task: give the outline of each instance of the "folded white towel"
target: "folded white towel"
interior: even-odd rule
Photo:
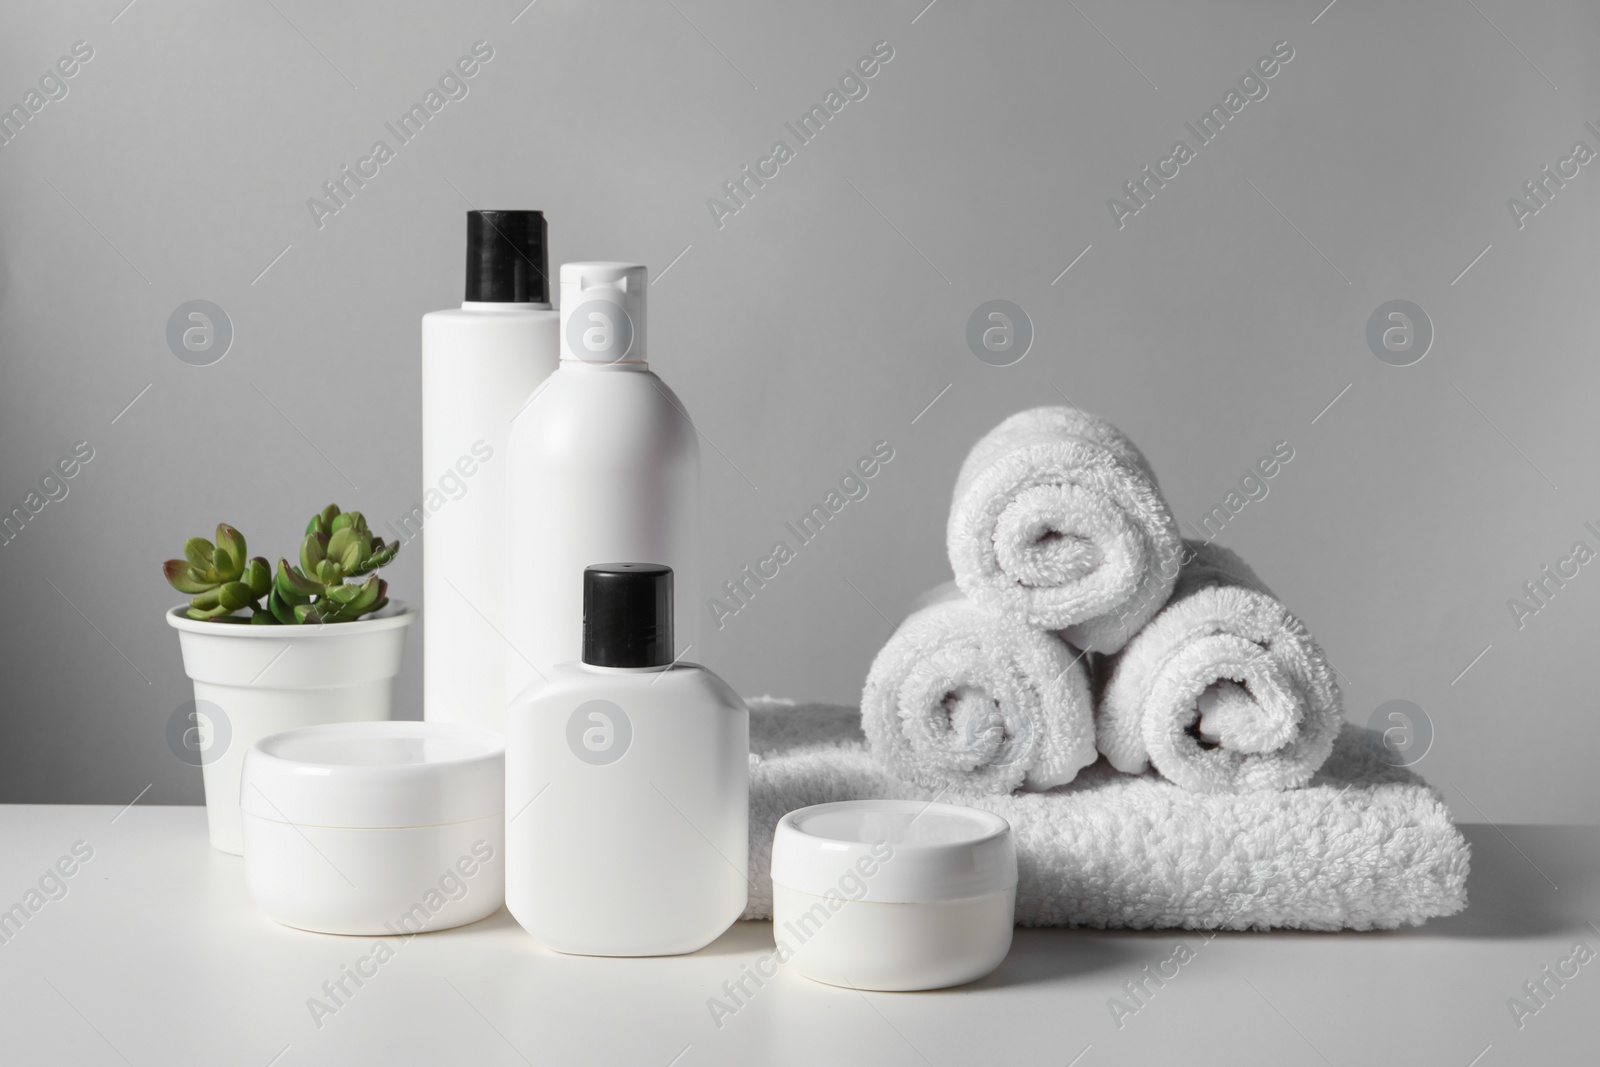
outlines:
[[[959,472],[947,529],[947,547],[957,584],[976,605],[1038,628],[1063,631],[1067,640],[1080,649],[1107,653],[1116,651],[1165,603],[1177,575],[1181,546],[1177,526],[1145,458],[1127,438],[1106,421],[1069,407],[1042,407],[1013,414],[977,442]]]
[[[864,687],[862,721],[874,753],[886,769],[908,781],[958,794],[1010,792],[1023,785],[1040,790],[1071,781],[1081,768],[1095,762],[1093,704],[1084,657],[1052,632],[1016,628],[1005,619],[982,611],[963,598],[952,582],[925,595],[876,656]]]
[[[1306,789],[1239,796],[1190,792],[1151,774],[1127,777],[1098,762],[1065,787],[1042,793],[964,798],[959,802],[1001,814],[1012,826],[1020,858],[1016,918],[1019,925],[1211,929],[1390,929],[1460,912],[1465,906],[1470,851],[1437,793],[1407,769],[1389,766],[1378,734],[1347,724],[1332,757]],[[763,698],[751,701],[751,738],[749,919],[771,918],[770,850],[777,820],[791,810],[817,803],[878,797],[948,800],[950,796],[888,776],[868,752],[855,708],[803,705]]]
[[[1192,791],[1234,793],[1297,788],[1308,782],[1331,753],[1343,716],[1338,688],[1323,653],[1302,624],[1271,594],[1242,560],[1221,546],[1187,541],[1188,556],[1169,602],[1110,663],[1097,708],[1097,744],[1116,769],[1138,774],[1151,765],[1166,778]]]

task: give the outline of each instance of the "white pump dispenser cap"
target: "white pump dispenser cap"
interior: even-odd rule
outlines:
[[[618,262],[574,262],[560,266],[561,359],[598,364],[645,363],[647,269],[644,265]]]

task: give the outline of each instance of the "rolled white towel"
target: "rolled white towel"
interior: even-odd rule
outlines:
[[[1186,559],[1170,601],[1110,664],[1097,709],[1097,745],[1116,769],[1137,774],[1151,766],[1174,783],[1196,792],[1236,793],[1297,788],[1306,784],[1331,753],[1343,716],[1339,691],[1323,652],[1301,623],[1262,584],[1240,557],[1221,546],[1185,541]]]
[[[978,441],[965,460],[958,477],[947,527],[947,548],[957,584],[975,605],[1043,629],[1058,630],[1077,648],[1104,653],[1116,652],[1166,602],[1178,573],[1182,542],[1177,525],[1145,457],[1109,422],[1069,407],[1035,408],[1010,416]]]
[[[1018,788],[1045,789],[1071,781],[1080,769],[1095,761],[1093,703],[1084,656],[1052,632],[1024,629],[976,608],[949,582],[923,597],[876,657],[866,682],[862,702],[862,726],[875,759],[894,776],[926,787],[968,794],[1008,793]]]

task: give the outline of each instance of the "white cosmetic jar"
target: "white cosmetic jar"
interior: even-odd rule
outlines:
[[[332,934],[401,935],[456,927],[491,915],[504,903],[504,743],[500,735],[482,728],[436,722],[376,721],[313,726],[270,735],[254,743],[244,757],[241,783],[245,876],[252,899],[272,918],[291,927]]]
[[[828,984],[859,989],[905,991],[947,987],[973,981],[995,970],[1007,955],[1012,939],[1018,867],[1010,825],[998,815],[972,808],[919,801],[863,800],[821,804],[787,813],[776,826],[772,854],[774,936],[780,956],[806,977]]]

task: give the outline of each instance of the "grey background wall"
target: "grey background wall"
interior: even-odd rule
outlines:
[[[1600,137],[1593,5],[1466,0],[1173,4],[730,4],[685,0],[603,6],[562,1],[350,4],[105,2],[7,7],[0,30],[0,105],[16,105],[81,40],[93,53],[0,149],[0,505],[19,507],[58,461],[86,441],[94,456],[0,551],[1,801],[127,803],[200,801],[199,774],[167,750],[165,721],[188,694],[157,563],[224,517],[262,545],[292,543],[310,511],[334,499],[386,524],[419,503],[418,316],[459,301],[463,212],[470,206],[540,206],[550,216],[554,259],[641,259],[660,277],[650,291],[653,362],[689,405],[706,442],[704,573],[716,585],[756,559],[876,441],[889,441],[895,458],[810,546],[696,651],[742,691],[851,702],[877,648],[914,595],[944,577],[943,520],[957,463],[978,434],[1017,408],[1067,398],[1120,424],[1149,455],[1182,522],[1199,522],[1281,441],[1294,457],[1221,532],[1318,634],[1342,675],[1349,719],[1364,723],[1388,700],[1410,700],[1432,724],[1433,744],[1418,765],[1464,819],[1578,821],[1600,818],[1595,638],[1600,617],[1600,564],[1581,565],[1537,612],[1516,619],[1508,601],[1584,542],[1600,550],[1600,477],[1594,429],[1598,163],[1582,167],[1539,206],[1522,187]],[[307,205],[481,40],[493,57],[338,213],[317,220]],[[969,315],[991,298],[1020,305],[1036,335],[1024,360],[1003,368],[980,362],[964,340]],[[192,298],[219,304],[235,332],[225,359],[200,368],[176,359],[164,337],[169,314]],[[1435,334],[1425,359],[1393,367],[1368,347],[1368,317],[1393,298],[1418,304]],[[881,40],[894,55],[810,144],[786,130]],[[1208,145],[1187,131],[1281,41],[1294,54]],[[717,219],[706,201],[782,138],[796,153],[737,213]],[[1199,150],[1136,213],[1118,220],[1107,201],[1184,139]],[[396,595],[417,597],[421,552],[411,546],[390,574]],[[419,715],[420,631],[400,685],[403,712]],[[1518,220],[1507,198],[1540,208]]]

